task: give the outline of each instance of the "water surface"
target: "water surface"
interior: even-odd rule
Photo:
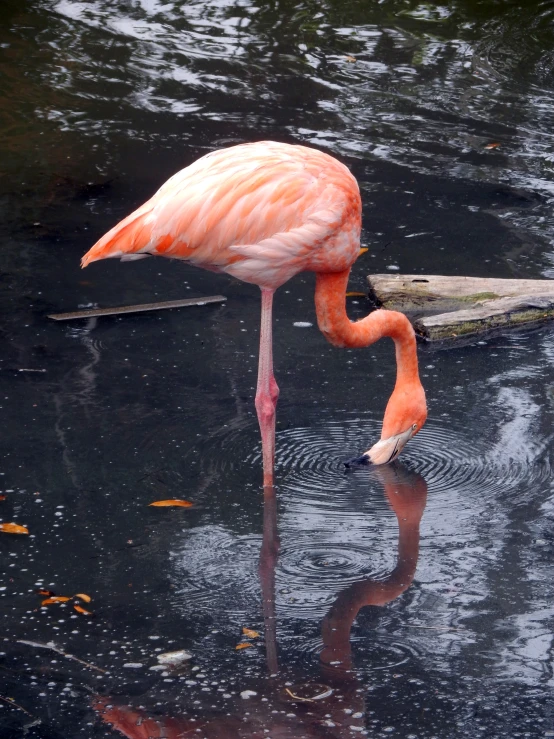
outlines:
[[[300,275],[280,290],[276,298],[275,357],[278,382],[277,497],[262,496],[259,434],[253,404],[257,360],[259,297],[253,286],[160,259],[127,264],[110,261],[79,271],[79,258],[96,239],[179,168],[217,147],[267,138],[316,146],[344,160],[359,180],[364,204],[363,244],[371,250],[354,265],[350,289],[363,291],[367,273],[387,271],[534,278],[553,277],[552,136],[554,2],[295,2],[13,1],[0,8],[0,187],[1,319],[0,396],[3,427],[0,518],[29,526],[29,537],[2,535],[4,628],[0,677],[0,708],[1,736],[44,739],[165,735],[316,737],[544,737],[554,732],[552,709],[552,458],[554,338],[548,328],[443,349],[420,347],[421,368],[431,410],[427,425],[389,472],[345,474],[341,463],[373,442],[394,377],[393,349],[385,342],[365,350],[343,351],[327,345],[315,326],[312,275]],[[227,295],[226,304],[60,325],[47,321],[48,312],[215,294]],[[75,612],[70,602],[41,607],[40,587],[60,595],[90,594],[93,619]],[[154,671],[157,653],[180,649],[194,655],[183,671]],[[148,502],[170,498],[191,499],[192,509],[149,509]],[[55,645],[103,672],[22,640]],[[237,652],[244,626],[262,635]],[[350,315],[362,316],[370,307],[361,298],[351,300]]]

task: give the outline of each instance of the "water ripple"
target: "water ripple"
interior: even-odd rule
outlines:
[[[379,424],[374,419],[357,417],[332,421],[314,427],[291,429],[278,434],[277,445],[278,495],[284,509],[278,520],[281,544],[276,570],[276,603],[280,618],[318,619],[323,616],[341,589],[360,580],[383,581],[395,565],[399,526],[378,478],[368,467],[346,475],[341,461],[360,448],[360,437],[378,438]],[[517,460],[504,455],[487,435],[472,438],[454,425],[433,420],[409,445],[403,456],[404,464],[420,473],[427,483],[434,511],[455,514],[459,533],[461,522],[483,513],[483,501],[487,501],[487,510],[493,510],[495,500],[515,495],[520,503],[522,488],[528,490],[551,477],[550,464],[535,459],[530,453]],[[183,591],[188,608],[213,609],[215,601],[221,600],[227,611],[235,616],[252,614],[252,604],[260,599],[257,571],[260,544],[259,537],[241,536],[216,525],[193,531],[178,559],[186,572]],[[244,450],[244,429],[241,422],[210,442],[226,449],[224,459],[240,459],[242,464],[261,465],[259,444],[249,452]],[[233,468],[222,461],[218,468],[228,476]],[[207,448],[203,459],[217,459]]]
[[[228,619],[244,625],[248,620],[247,616],[252,612],[252,605],[259,603],[259,584],[257,569],[260,545],[260,536],[236,536],[219,526],[197,527],[190,535],[176,559],[184,608],[187,612],[194,611],[225,613]]]

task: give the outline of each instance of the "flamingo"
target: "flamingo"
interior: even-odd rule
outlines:
[[[318,326],[330,344],[342,347],[365,347],[386,336],[394,339],[397,369],[396,382],[385,411],[380,441],[348,464],[384,464],[396,458],[409,439],[419,431],[427,418],[425,393],[419,378],[415,334],[409,321],[402,313],[380,309],[355,322],[348,320],[345,304],[346,290],[350,269],[360,252],[361,200],[358,183],[347,167],[326,153],[299,145],[266,141],[236,145],[209,153],[174,175],[145,203],[105,234],[82,258],[82,267],[106,257],[128,261],[154,255],[183,260],[206,269],[229,274],[261,288],[261,323],[258,374],[255,403],[262,441],[264,487],[274,485],[275,421],[279,389],[273,373],[272,338],[272,306],[274,291],[300,271],[316,272],[315,302]]]

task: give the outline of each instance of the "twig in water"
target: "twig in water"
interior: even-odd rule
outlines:
[[[34,719],[40,723],[40,720],[38,719],[32,714],[27,710],[15,702],[13,699],[0,696],[0,700],[11,706],[16,708],[23,712],[30,717]]]
[[[105,674],[107,671],[83,660],[71,654],[65,652],[54,644],[53,642],[43,643],[27,640],[16,640],[20,643],[35,647],[49,649],[67,658],[77,662],[89,668]]]

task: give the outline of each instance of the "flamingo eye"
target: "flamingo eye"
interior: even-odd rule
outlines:
[[[412,425],[412,429],[413,431],[417,430],[418,426],[417,423],[415,423]]]

